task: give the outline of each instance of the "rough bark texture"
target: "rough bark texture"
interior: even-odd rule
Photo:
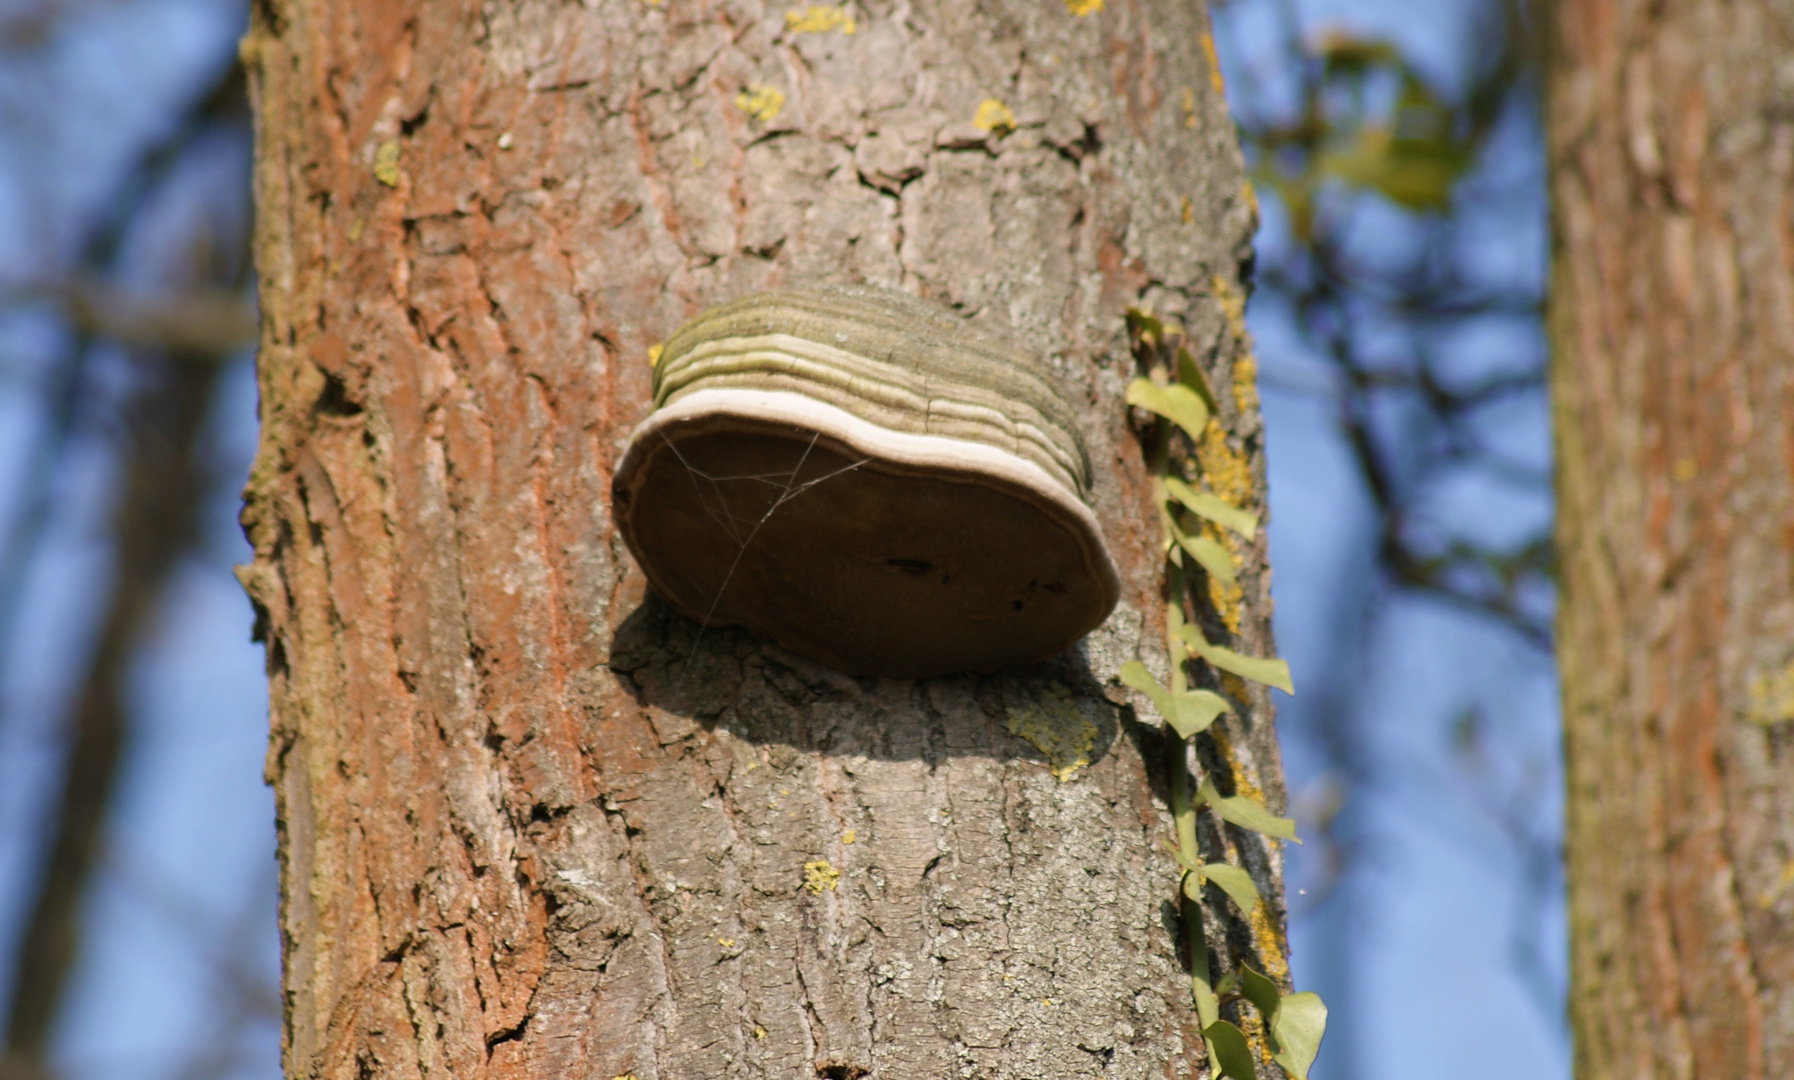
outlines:
[[[1559,641],[1567,745],[1571,963],[1577,1074],[1583,1080],[1650,1077],[1748,1080],[1794,1076],[1794,586],[1794,78],[1794,9],[1787,2],[1691,0],[1652,5],[1595,0],[1559,3],[1549,105],[1555,260],[1552,325],[1563,591]]]
[[[1261,435],[1237,305],[1253,215],[1198,3],[1126,0],[1080,18],[1054,0],[929,0],[850,7],[855,24],[816,31],[755,0],[496,4],[267,0],[243,45],[257,108],[263,443],[245,497],[255,562],[243,571],[267,643],[273,720],[268,770],[280,813],[288,1075],[312,1077],[1119,1077],[1196,1075],[1203,1067],[1174,929],[1159,733],[1137,720],[1113,673],[1136,655],[1164,671],[1157,517],[1120,396],[1132,369],[1122,312],[1140,302],[1187,323],[1224,406],[1204,459],[1249,502],[1262,503]],[[648,406],[650,347],[705,305],[772,284],[859,279],[936,297],[1046,354],[1080,406],[1097,468],[1099,508],[1125,576],[1121,609],[1077,651],[1033,668],[920,682],[848,679],[731,629],[703,631],[654,601],[618,540],[605,499],[617,448]],[[1217,905],[1220,947],[1284,975],[1278,853],[1231,828],[1207,835],[1252,867],[1269,899],[1249,925]],[[1267,699],[1255,691],[1250,716],[1223,725],[1221,783],[1284,802]],[[1239,648],[1270,652],[1263,539],[1245,555]],[[1013,110],[1013,132],[971,123],[987,97]],[[1062,775],[1085,740],[1089,766]]]

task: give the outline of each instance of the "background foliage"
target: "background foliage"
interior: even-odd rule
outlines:
[[[1290,853],[1295,977],[1333,1010],[1315,1077],[1566,1076],[1554,693],[1548,654],[1552,571],[1539,305],[1544,283],[1543,193],[1533,23],[1515,0],[1325,2],[1230,0],[1216,7],[1216,37],[1263,213],[1252,325],[1269,430],[1279,634],[1301,696],[1282,700],[1282,729],[1305,846]],[[254,437],[247,257],[249,137],[233,46],[244,15],[239,0],[0,0],[0,990],[7,1076],[210,1078],[277,1076],[279,1006],[270,799],[258,780],[265,721],[259,651],[247,644],[248,610],[228,571],[247,556],[232,519]]]

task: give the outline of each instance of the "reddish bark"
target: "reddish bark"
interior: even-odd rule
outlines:
[[[1171,930],[1163,922],[1177,877],[1159,842],[1170,827],[1147,766],[1158,736],[1130,719],[1111,677],[1124,660],[1159,654],[1158,525],[1120,394],[1131,369],[1122,311],[1143,302],[1187,323],[1217,388],[1250,376],[1244,341],[1215,294],[1234,295],[1253,220],[1230,125],[1203,58],[1204,10],[1162,0],[1076,17],[1060,5],[1018,1],[853,7],[854,32],[800,33],[781,8],[741,0],[519,4],[264,2],[244,43],[259,118],[262,445],[245,497],[255,562],[243,572],[267,640],[273,731],[267,771],[279,808],[289,1076],[978,1076],[1192,1075],[1202,1059]],[[865,280],[934,296],[1046,353],[1085,412],[1103,519],[1124,575],[1122,609],[1078,651],[1034,668],[919,682],[849,679],[732,630],[704,631],[653,601],[617,538],[606,502],[616,451],[648,405],[648,349],[701,307],[763,286],[813,280]],[[1262,921],[1230,921],[1229,950],[1283,972],[1278,854],[1245,835],[1232,838],[1269,897]],[[1224,726],[1236,783],[1283,801],[1268,701],[1257,693],[1250,718]],[[1236,459],[1245,496],[1262,502],[1261,432],[1249,382],[1224,399],[1216,461]],[[1018,719],[1091,733],[1090,766],[1062,785],[1009,729]],[[1263,539],[1245,565],[1240,648],[1270,651]],[[970,123],[985,97],[1012,108],[1017,130],[986,132]],[[777,115],[755,119],[750,94],[767,86],[784,95]]]
[[[1787,361],[1794,346],[1794,127],[1787,106],[1794,26],[1773,4],[1690,1],[1649,7],[1582,0],[1559,5],[1550,110],[1554,243],[1553,334],[1563,588],[1560,651],[1569,775],[1568,834],[1573,1017],[1579,1078],[1654,1076],[1746,1080],[1794,1075],[1794,798],[1789,782],[1794,740],[1794,370]]]

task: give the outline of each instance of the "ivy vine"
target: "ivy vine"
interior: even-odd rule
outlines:
[[[1140,373],[1127,386],[1125,402],[1152,417],[1143,433],[1162,530],[1170,686],[1160,685],[1139,660],[1122,666],[1120,681],[1145,695],[1176,737],[1166,763],[1176,838],[1165,846],[1180,868],[1180,914],[1190,960],[1192,1000],[1215,1077],[1258,1080],[1253,1055],[1244,1031],[1221,1015],[1222,1006],[1240,1001],[1254,1007],[1262,1020],[1272,1058],[1290,1078],[1305,1080],[1325,1030],[1326,1007],[1313,992],[1284,993],[1275,981],[1243,964],[1217,978],[1212,970],[1200,907],[1203,886],[1212,882],[1250,919],[1261,898],[1247,869],[1226,861],[1204,862],[1198,841],[1197,817],[1204,809],[1224,822],[1280,840],[1297,841],[1293,819],[1276,816],[1249,795],[1222,796],[1211,779],[1192,776],[1190,743],[1236,705],[1221,693],[1190,686],[1185,665],[1198,660],[1218,672],[1293,692],[1288,665],[1281,659],[1252,657],[1208,640],[1197,623],[1186,619],[1185,603],[1214,605],[1213,594],[1192,589],[1197,571],[1231,588],[1236,584],[1236,568],[1227,533],[1250,542],[1258,526],[1256,515],[1205,489],[1196,453],[1218,409],[1213,393],[1186,344],[1182,329],[1139,309],[1128,310],[1128,327]]]

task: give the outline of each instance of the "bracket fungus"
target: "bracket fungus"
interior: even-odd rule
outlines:
[[[653,411],[631,435],[613,478],[613,504],[622,535],[655,590],[670,605],[706,626],[743,625],[790,650],[855,675],[920,677],[1037,661],[1061,651],[1105,620],[1119,596],[1118,578],[1089,502],[1091,470],[1072,409],[1039,362],[974,332],[947,311],[906,295],[858,287],[772,290],[711,308],[686,323],[668,341],[655,368]]]

